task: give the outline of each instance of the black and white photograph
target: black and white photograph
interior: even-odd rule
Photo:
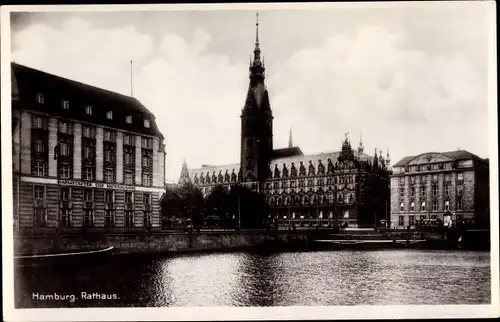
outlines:
[[[174,5],[10,6],[2,8],[2,207],[4,307],[5,320],[71,320],[212,319],[289,318],[498,317],[498,164],[495,7],[492,1],[420,2]]]

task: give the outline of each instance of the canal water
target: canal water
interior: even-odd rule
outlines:
[[[242,252],[161,256],[142,256],[122,255],[98,259],[84,263],[70,263],[55,266],[15,267],[15,305],[19,308],[64,307],[125,307],[208,306],[242,306],[347,305],[488,304],[490,300],[490,256],[487,252],[409,250],[386,250],[382,251],[347,251],[291,252],[270,254]]]

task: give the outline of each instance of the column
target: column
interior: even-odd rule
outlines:
[[[96,181],[103,181],[103,137],[104,131],[103,133],[103,128],[97,126],[96,131]]]
[[[55,148],[57,144],[58,138],[58,119],[50,118],[48,122],[48,127],[49,131],[48,138],[48,172],[50,177],[57,177],[57,160],[54,159]]]
[[[159,140],[160,139],[157,138],[153,139],[153,153],[152,157],[153,167],[153,174],[152,172],[153,177],[152,184],[156,187],[161,185],[160,180],[161,180],[160,176],[159,167]]]
[[[116,139],[116,179],[117,183],[123,183],[123,157],[124,159],[123,152],[123,133],[121,132],[117,132]]]
[[[82,178],[82,164],[81,160],[82,156],[82,125],[78,123],[74,123],[74,131],[73,154],[73,178],[78,180]]]
[[[138,135],[136,137],[136,144],[135,149],[136,147],[135,156],[135,165],[136,169],[135,174],[135,184],[138,185],[142,185],[142,178],[141,174],[142,168],[142,137]]]

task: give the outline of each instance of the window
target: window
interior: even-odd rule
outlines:
[[[151,194],[147,193],[144,193],[143,196],[143,204],[148,205],[152,204],[151,203]]]
[[[61,215],[60,222],[60,226],[63,227],[70,227],[71,223],[70,222],[70,210],[67,208],[62,208],[60,211]]]
[[[438,187],[435,183],[433,186],[432,184],[432,190],[433,196],[437,196],[438,194]]]
[[[420,189],[421,194],[421,198],[425,198],[426,196],[426,188],[425,186],[421,186]]]
[[[62,108],[65,110],[69,110],[69,101],[67,100],[62,100]]]
[[[96,137],[95,136],[95,129],[93,127],[89,126],[83,126],[82,133],[83,137],[92,138]]]
[[[415,197],[415,187],[411,186],[413,187],[410,187],[410,189],[411,197]]]
[[[60,144],[60,155],[65,156],[69,156],[70,154],[70,147],[68,142],[66,141],[61,141]]]
[[[142,148],[149,148],[147,149],[151,148],[151,139],[149,138],[142,138]]]
[[[421,203],[421,211],[426,211],[426,205],[425,201]]]
[[[39,116],[34,116],[33,119],[33,125],[32,127],[36,129],[44,129],[43,118]]]
[[[449,195],[449,185],[444,185],[444,195],[447,196]]]
[[[39,176],[45,176],[46,174],[46,167],[45,162],[42,162],[38,161],[37,163],[36,161],[34,175]]]
[[[457,200],[457,210],[463,210],[463,200],[460,196]]]
[[[93,211],[90,209],[85,209],[84,212],[84,221],[83,223],[84,227],[93,227]]]
[[[463,185],[457,185],[457,195],[462,195],[463,193]]]
[[[132,185],[134,183],[133,180],[133,175],[132,171],[126,171],[124,174],[125,180],[125,184]]]
[[[415,184],[416,180],[416,176],[411,176],[410,178],[410,182],[411,184]]]
[[[404,226],[404,216],[399,216],[399,226]]]
[[[132,116],[128,115],[130,116],[126,116],[126,123],[131,124],[132,122]]]
[[[152,178],[151,174],[143,174],[143,185],[146,186],[151,186],[152,184]]]
[[[86,105],[85,108],[85,114],[90,115],[92,115],[92,106],[90,105]]]
[[[93,190],[89,189],[85,189],[84,192],[84,201],[87,202],[92,202],[93,200]]]
[[[107,162],[113,162],[115,159],[115,152],[113,147],[111,146],[107,146],[105,151],[104,152],[104,161]]]
[[[405,178],[403,177],[399,177],[399,185],[404,185],[404,180]]]
[[[144,222],[143,223],[145,227],[150,227],[151,225],[150,211],[144,211],[144,216],[143,218]]]
[[[144,167],[148,167],[152,166],[151,161],[151,157],[150,155],[146,150],[143,154],[143,159],[142,163],[143,162],[142,166]]]
[[[404,202],[400,203],[400,210],[401,212],[404,211],[404,203],[402,203]]]
[[[107,227],[112,227],[114,224],[114,211],[109,209],[105,211],[105,219],[104,226]]]
[[[44,104],[44,95],[40,93],[37,93],[36,96],[36,102],[40,104]]]
[[[433,211],[437,211],[438,209],[438,204],[437,200],[433,200],[432,203],[432,209]]]
[[[133,163],[133,155],[131,151],[126,151],[124,155],[124,164],[127,165],[132,165]]]
[[[84,145],[83,148],[83,158],[86,159],[92,159],[93,154],[92,153],[92,147],[88,145]]]
[[[112,111],[108,111],[106,114],[106,118],[110,120],[114,119],[113,118],[113,113]]]
[[[449,201],[445,201],[445,211],[449,211],[449,207],[450,209],[449,205]]]
[[[43,140],[39,139],[35,139],[34,145],[34,149],[36,153],[43,153],[44,151],[44,147]]]
[[[70,198],[70,188],[61,188],[60,193],[61,195],[60,199],[64,201],[68,201]]]
[[[279,184],[276,180],[273,185],[273,186],[276,190],[279,186]]]
[[[410,211],[413,212],[415,211],[415,203],[413,202],[411,202],[410,207]]]
[[[415,216],[411,215],[410,217],[409,215],[409,224],[410,226],[414,226],[415,224]]]
[[[70,124],[67,122],[60,121],[59,124],[59,132],[67,134],[70,134],[71,130]]]
[[[439,175],[435,174],[432,176],[432,181],[434,182],[438,181],[438,176]]]
[[[133,211],[127,209],[125,212],[125,226],[128,227],[132,227],[134,226],[133,217]]]
[[[64,164],[62,164],[60,168],[60,178],[65,179],[69,179],[70,177],[71,170],[70,165]]]
[[[93,168],[91,167],[86,166],[84,167],[83,168],[83,180],[87,180],[89,181],[93,180]]]
[[[44,198],[44,186],[34,186],[34,199],[39,199],[43,200]]]
[[[125,134],[124,137],[124,144],[127,145],[134,145],[134,136],[129,134]]]
[[[113,203],[114,201],[114,191],[110,190],[106,191],[105,192],[105,202],[109,203]]]
[[[295,188],[296,186],[296,182],[297,181],[293,180],[290,182],[291,188]]]
[[[457,173],[457,180],[459,181],[463,181],[463,173]]]
[[[404,188],[403,187],[399,188],[400,199],[401,198],[405,197],[404,196]]]
[[[104,178],[106,183],[107,182],[109,183],[114,181],[113,171],[114,172],[112,169],[106,169],[104,173]]]
[[[104,130],[104,139],[105,141],[114,142],[115,140],[115,132],[110,130]]]
[[[150,123],[148,119],[144,119],[144,126],[145,128],[149,128],[150,127]]]
[[[132,192],[125,192],[125,203],[128,204],[133,204],[133,196]]]

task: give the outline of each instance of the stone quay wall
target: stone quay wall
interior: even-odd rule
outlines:
[[[113,252],[122,254],[133,253],[158,253],[200,251],[218,251],[249,248],[267,244],[279,244],[302,243],[308,240],[308,234],[281,233],[277,234],[267,234],[263,232],[208,232],[206,233],[181,233],[159,234],[111,234],[81,235],[17,236],[14,240],[14,254],[20,255],[47,254],[73,252],[101,249],[114,246]]]

